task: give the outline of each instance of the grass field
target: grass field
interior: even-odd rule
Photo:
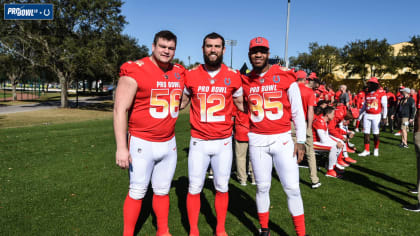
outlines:
[[[114,156],[115,146],[111,118],[104,117],[96,120],[46,125],[41,123],[28,127],[8,128],[0,127],[0,235],[121,235],[123,226],[122,206],[127,193],[128,179],[127,172],[119,169],[115,164]],[[402,210],[403,205],[416,202],[416,197],[407,192],[415,185],[415,156],[412,141],[409,149],[398,149],[399,138],[384,132],[381,136],[380,156],[360,158],[353,154],[349,154],[360,162],[346,169],[343,180],[325,178],[325,168],[318,171],[322,184],[319,189],[311,190],[308,169],[300,169],[301,187],[305,210],[307,232],[312,235],[420,235],[420,213],[413,213]],[[182,113],[179,118],[176,129],[178,152],[178,164],[170,193],[171,199],[169,226],[173,235],[187,235],[188,223],[185,204],[188,185],[187,170],[187,153],[189,141],[189,133],[188,114]],[[253,235],[259,227],[257,218],[255,202],[255,186],[240,186],[238,182],[231,178],[230,185],[230,200],[226,226],[229,235]],[[278,179],[273,179],[271,191],[271,202],[270,225],[273,235],[294,235],[293,225],[287,209],[285,195]],[[214,207],[214,190],[211,182],[207,180],[202,196],[202,205],[199,226],[202,235],[212,235],[216,222]],[[151,192],[149,191],[144,201],[142,212],[137,225],[137,235],[155,235],[156,223],[151,207]],[[354,142],[360,150],[362,146],[361,135],[357,134]]]

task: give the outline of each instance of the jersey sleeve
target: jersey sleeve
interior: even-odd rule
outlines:
[[[120,68],[120,74],[119,72],[120,77],[125,76],[127,76],[134,79],[137,83],[139,86],[140,82],[140,76],[137,75],[139,75],[140,67],[143,66],[143,62],[139,60],[139,61],[134,62],[132,61],[125,62]]]
[[[296,130],[296,134],[297,142],[300,143],[305,143],[306,137],[306,129],[305,118],[302,103],[300,91],[298,86],[296,82],[293,82],[290,86],[287,92],[288,96],[291,106],[292,119],[294,123]]]

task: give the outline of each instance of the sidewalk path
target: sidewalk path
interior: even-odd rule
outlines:
[[[60,101],[52,101],[48,102],[44,102],[29,104],[20,105],[8,106],[4,106],[0,105],[0,115],[5,114],[21,112],[33,111],[47,109],[52,109],[59,108],[61,103]],[[79,107],[85,106],[85,105],[93,103],[101,103],[105,100],[112,100],[112,96],[102,96],[100,97],[83,97],[79,98]],[[76,107],[76,101],[74,100],[69,100],[69,107]]]

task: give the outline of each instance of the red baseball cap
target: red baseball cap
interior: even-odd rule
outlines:
[[[374,83],[379,84],[378,79],[376,77],[372,77],[367,81],[370,82]]]
[[[318,79],[318,78],[315,72],[311,72],[308,78],[311,79]]]
[[[305,71],[301,70],[300,70],[296,72],[296,75],[297,79],[303,78],[303,79],[307,77],[307,73]]]
[[[249,49],[251,49],[255,47],[265,47],[269,49],[269,43],[267,39],[263,37],[255,37],[257,38],[253,38],[250,42]]]

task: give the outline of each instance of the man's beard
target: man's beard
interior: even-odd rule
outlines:
[[[219,56],[218,57],[217,54],[209,54],[211,55],[215,55],[217,56],[217,58],[215,61],[211,61],[208,56],[204,54],[204,61],[207,66],[214,67],[220,67],[223,61],[223,55]]]

